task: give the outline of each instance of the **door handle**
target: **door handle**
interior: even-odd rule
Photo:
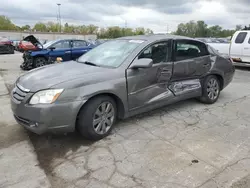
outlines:
[[[164,73],[168,73],[172,70],[163,68],[162,70],[161,68],[161,72]]]
[[[71,51],[65,51],[65,53],[71,53]]]
[[[247,50],[250,49],[246,47],[243,49]]]
[[[209,63],[202,64],[204,65],[202,66],[206,67],[210,65]]]

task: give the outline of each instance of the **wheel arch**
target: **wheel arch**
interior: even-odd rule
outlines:
[[[213,75],[217,77],[219,81],[220,85],[220,90],[223,90],[224,86],[224,79],[222,74],[218,72],[212,72],[208,74],[204,77],[203,78],[202,82],[206,77]]]
[[[40,54],[37,54],[32,56],[34,59],[39,58],[46,58],[44,59],[48,60],[48,57],[44,55]]]
[[[120,97],[119,98],[116,94],[108,92],[104,92],[102,93],[98,93],[88,98],[86,102],[82,105],[78,111],[76,118],[76,123],[78,118],[78,117],[81,111],[87,104],[87,103],[95,98],[102,96],[107,96],[111,97],[115,101],[117,109],[117,116],[119,119],[123,119],[125,116],[125,106]]]

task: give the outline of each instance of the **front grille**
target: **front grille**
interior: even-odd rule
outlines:
[[[28,90],[27,90],[23,88],[21,90],[21,87],[17,85],[15,85],[14,89],[12,91],[12,97],[18,102],[16,103],[21,103],[28,93],[29,93]]]

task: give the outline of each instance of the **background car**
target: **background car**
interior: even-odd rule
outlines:
[[[96,45],[99,45],[108,41],[107,39],[98,39],[94,41],[95,46]]]
[[[20,41],[17,48],[18,48],[18,51],[23,52],[31,50],[34,51],[34,50],[38,50],[38,47],[37,47],[30,42],[26,41],[22,40],[24,41]]]
[[[12,43],[13,42],[8,39],[9,38],[4,37],[0,37],[0,54],[14,54],[14,47]]]
[[[20,40],[11,40],[12,44],[14,47],[17,52],[18,50],[18,46],[20,42]]]
[[[23,39],[30,42],[37,48],[36,51],[26,51],[23,55],[24,62],[23,63],[20,67],[23,69],[28,70],[39,67],[49,64],[54,63],[57,58],[59,57],[64,61],[75,60],[82,55],[90,50],[96,46],[96,45],[90,43],[84,40],[76,39],[62,39],[58,40],[50,41],[45,44],[43,44],[39,41],[32,35],[31,35]]]

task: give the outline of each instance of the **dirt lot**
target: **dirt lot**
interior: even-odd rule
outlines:
[[[38,136],[27,132],[13,120],[9,104],[9,90],[16,79],[22,73],[19,68],[21,61],[21,54],[0,56],[0,168],[0,188],[41,188],[45,187],[62,188],[118,188],[122,187],[145,188],[191,188],[195,187],[208,188],[222,188],[226,187],[239,188],[250,188],[250,70],[237,70],[233,81],[222,93],[217,103],[213,105],[204,105],[193,99],[169,106],[120,122],[115,128],[112,134],[105,139],[95,143],[86,141],[76,134],[60,135],[50,135]]]

